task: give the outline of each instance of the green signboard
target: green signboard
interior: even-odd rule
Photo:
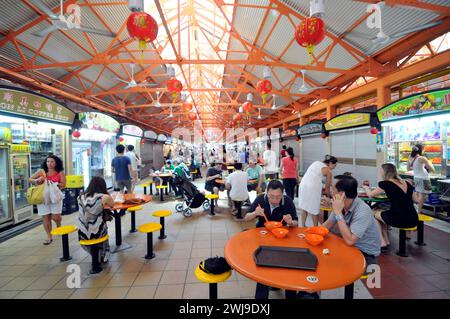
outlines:
[[[13,116],[18,115],[24,117],[42,121],[48,121],[72,125],[75,117],[75,113],[53,100],[42,95],[29,91],[18,88],[4,86],[0,86],[0,112],[9,114]]]
[[[341,129],[366,125],[370,125],[370,113],[348,113],[346,114],[339,115],[331,119],[325,123],[325,127],[327,131],[329,131]]]
[[[426,115],[444,111],[450,111],[450,88],[442,89],[430,91],[409,96],[388,105],[377,111],[377,116],[380,122],[399,119],[419,115]]]
[[[101,113],[93,112],[86,112],[84,113],[79,113],[78,116],[81,123],[81,127],[87,129],[102,131],[113,133],[118,133],[120,128],[120,124],[113,118],[107,115]]]

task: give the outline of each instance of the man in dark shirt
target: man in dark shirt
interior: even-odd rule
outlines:
[[[284,226],[298,226],[298,218],[295,206],[291,198],[283,195],[283,191],[284,191],[282,183],[278,180],[271,180],[267,187],[266,193],[258,196],[252,204],[250,209],[244,218],[244,221],[250,221],[258,217],[256,227],[263,227],[265,222],[264,214],[269,221],[282,221]],[[255,299],[268,299],[269,291],[269,287],[263,284],[257,283],[255,297]],[[286,298],[295,298],[297,292],[286,290]]]
[[[133,172],[131,164],[130,158],[124,155],[125,146],[120,144],[116,146],[116,150],[118,154],[112,161],[112,172],[115,173],[115,179],[117,187],[119,188],[121,193],[123,193],[125,186],[128,193],[132,193],[132,186],[131,177]]]
[[[220,184],[215,181],[217,179],[222,179],[222,174],[221,165],[223,165],[219,162],[214,162],[211,167],[207,169],[206,176],[205,189],[210,192],[214,194],[219,194],[219,191],[223,191],[224,189],[224,184]],[[217,210],[215,211],[219,212],[218,205],[217,206],[218,202],[216,199],[215,203]],[[215,215],[214,213],[212,214],[210,212],[210,215]]]

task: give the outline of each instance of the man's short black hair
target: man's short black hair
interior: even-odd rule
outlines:
[[[120,144],[116,146],[116,149],[117,153],[122,154],[120,153],[124,153],[125,147],[124,145]]]
[[[130,152],[134,150],[134,146],[132,145],[128,145],[127,148],[128,152],[129,150]]]
[[[243,163],[235,163],[234,166],[236,170],[242,170],[243,165],[241,164]]]
[[[344,192],[346,197],[350,199],[354,199],[357,197],[358,193],[358,183],[356,179],[351,176],[345,175],[338,175],[334,177],[337,181],[335,185],[336,189],[340,192]]]
[[[283,193],[284,189],[282,182],[278,180],[271,180],[268,184],[266,191],[267,193],[270,189],[277,190],[275,189],[280,189]]]

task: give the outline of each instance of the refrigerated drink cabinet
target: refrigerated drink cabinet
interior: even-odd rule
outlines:
[[[12,197],[12,205],[14,221],[16,223],[32,218],[33,214],[33,206],[27,203],[26,195],[29,185],[29,180],[31,172],[31,162],[30,157],[31,147],[28,145],[21,145],[11,144],[10,149],[11,177],[12,181],[11,185]]]
[[[5,227],[14,223],[11,204],[11,180],[10,176],[9,163],[9,145],[0,145],[0,165],[3,169],[0,170],[0,228]]]

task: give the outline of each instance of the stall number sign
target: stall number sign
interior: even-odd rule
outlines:
[[[71,111],[56,102],[42,96],[29,92],[0,87],[0,111],[3,112],[13,114],[22,115],[35,118],[41,120],[49,120],[66,124],[72,124],[74,120],[75,114]]]
[[[340,115],[332,119],[325,123],[325,127],[328,131],[358,126],[367,125],[370,123],[370,113],[353,113],[351,114],[346,114]]]
[[[430,113],[446,111],[450,110],[450,89],[446,89],[444,90],[440,90],[432,91],[407,97],[396,102],[392,103],[377,111],[377,116],[380,121],[384,121],[404,117]]]

